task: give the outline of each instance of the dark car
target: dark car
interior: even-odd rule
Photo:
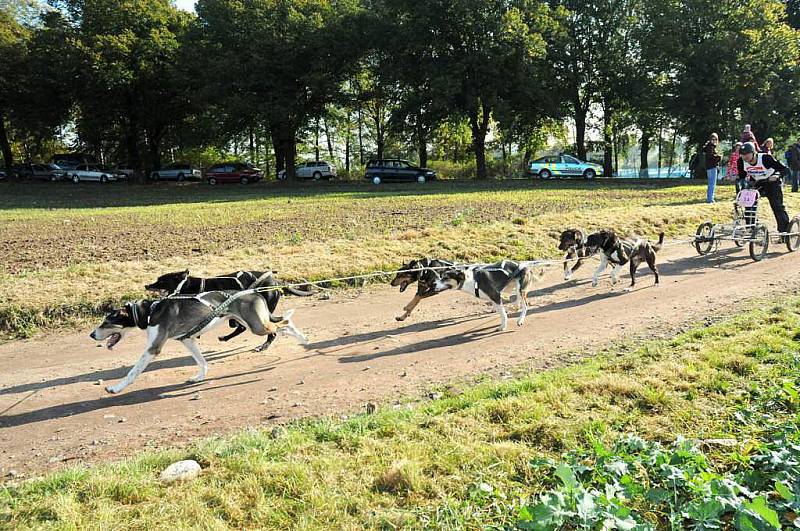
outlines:
[[[64,179],[66,172],[61,168],[54,164],[21,164],[15,167],[15,171],[18,178],[52,181],[59,181]]]
[[[247,184],[256,182],[262,179],[262,175],[261,170],[248,163],[234,162],[217,164],[212,166],[206,170],[206,180],[211,185],[215,185],[221,183],[234,183]]]
[[[422,168],[412,165],[409,161],[401,159],[375,159],[368,161],[365,172],[365,177],[377,185],[385,181],[406,181],[423,183],[427,181],[436,179],[436,174],[433,170],[426,168]]]

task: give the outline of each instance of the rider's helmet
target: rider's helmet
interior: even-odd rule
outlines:
[[[752,142],[746,142],[741,146],[740,150],[740,154],[756,153],[756,149],[754,143]]]

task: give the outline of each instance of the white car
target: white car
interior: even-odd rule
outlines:
[[[103,183],[111,181],[116,181],[118,177],[113,170],[109,170],[98,164],[79,164],[74,169],[68,170],[67,174],[69,179],[74,183],[78,183],[84,181],[97,181]]]
[[[324,179],[329,180],[337,176],[336,168],[325,161],[321,161],[317,162],[306,162],[295,166],[296,175],[298,179],[310,179],[319,180]],[[281,170],[278,174],[277,178],[280,180],[286,180],[286,174],[285,170]]]
[[[603,173],[603,169],[600,165],[588,162],[584,162],[570,155],[562,154],[543,157],[532,162],[529,169],[529,174],[533,176],[535,175],[543,179],[550,179],[554,177],[582,177],[586,179],[592,179]]]
[[[176,180],[180,182],[191,178],[200,180],[202,176],[201,171],[193,168],[187,164],[172,164],[160,170],[151,173],[151,179],[156,180]]]

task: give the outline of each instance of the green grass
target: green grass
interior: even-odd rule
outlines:
[[[210,187],[198,184],[134,186],[4,185],[0,194],[0,250],[6,258],[0,264],[0,333],[10,337],[28,337],[41,329],[76,325],[82,316],[98,316],[108,305],[129,297],[143,297],[142,286],[161,273],[189,268],[197,275],[213,275],[241,269],[275,268],[283,279],[320,279],[392,268],[413,257],[430,256],[466,261],[487,261],[504,258],[531,259],[557,256],[556,240],[561,229],[578,225],[588,229],[610,226],[622,233],[653,237],[662,229],[670,237],[687,236],[705,219],[727,219],[730,214],[727,202],[706,206],[704,186],[686,181],[603,181],[587,182],[491,181],[483,183],[449,182],[385,186],[313,183],[319,185],[290,190],[271,185]],[[800,199],[788,196],[789,211],[800,209]],[[722,187],[717,196],[733,196],[732,188]]]
[[[149,453],[128,461],[87,469],[75,468],[0,490],[0,526],[11,528],[134,528],[138,529],[225,528],[313,529],[478,528],[518,524],[520,503],[554,487],[553,471],[542,459],[560,460],[564,451],[575,455],[601,447],[614,448],[622,436],[637,435],[649,443],[670,443],[679,435],[693,439],[734,438],[737,445],[712,449],[705,457],[707,470],[722,474],[740,469],[771,434],[769,422],[740,420],[741,411],[765,411],[764,390],[799,383],[797,341],[800,336],[800,299],[794,298],[739,312],[736,316],[710,326],[704,324],[671,338],[615,345],[597,357],[563,369],[518,375],[515,380],[466,386],[437,400],[407,407],[381,409],[343,421],[324,418],[292,424],[276,439],[266,430],[252,429],[234,436],[201,441],[187,449]],[[201,477],[190,483],[163,487],[156,478],[170,461],[193,457],[205,467]],[[790,422],[798,413],[798,404],[768,408],[773,422]],[[646,520],[666,528],[666,514],[656,511],[643,514]]]

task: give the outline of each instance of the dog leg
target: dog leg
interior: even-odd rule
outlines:
[[[573,272],[572,266],[569,261],[572,259],[573,254],[572,249],[565,254],[564,259],[564,277],[565,281],[571,280],[574,270]]]
[[[523,326],[527,313],[528,309],[527,300],[527,296],[521,296],[520,301],[520,310],[519,308],[520,313],[517,322],[517,326]],[[527,291],[523,289],[518,289],[518,293],[522,291]]]
[[[608,263],[607,258],[603,252],[600,257],[600,263],[595,271],[593,275],[592,287],[597,287],[599,280],[599,275],[604,272],[607,267]]]
[[[199,368],[198,374],[187,381],[190,383],[195,383],[203,381],[206,377],[208,366],[207,362],[203,356],[201,351],[195,339],[191,338],[180,341],[189,351]]]
[[[651,253],[653,254],[648,254],[647,258],[647,262],[649,267],[654,274],[655,278],[655,282],[654,285],[659,286],[659,272],[656,263],[656,258],[655,253]]]
[[[236,337],[246,331],[246,328],[234,320],[231,320],[236,323],[236,327],[234,331],[229,334],[225,336],[219,336],[218,339],[219,341],[226,342]]]
[[[413,299],[403,308],[404,314],[400,316],[394,317],[398,321],[403,321],[409,316],[419,303],[422,299],[419,295],[415,295]]]
[[[266,341],[252,350],[255,352],[262,352],[268,349],[272,342],[276,339],[277,335],[278,334],[269,334]]]
[[[620,265],[614,265],[610,274],[610,277],[612,285],[615,285],[617,282],[617,275],[622,266]]]
[[[501,301],[501,303],[495,305],[495,307],[500,316],[501,321],[499,329],[501,332],[506,330],[508,322],[508,318],[507,313],[504,306]]]
[[[156,355],[160,352],[165,340],[164,338],[160,338],[158,332],[158,327],[148,328],[148,344],[143,354],[125,377],[116,384],[112,386],[106,386],[105,390],[112,394],[117,394],[133,383],[138,376],[142,373]]]
[[[636,273],[639,263],[637,260],[632,259],[630,262],[630,271],[631,283],[629,287],[624,290],[627,292],[631,292],[635,285]]]

